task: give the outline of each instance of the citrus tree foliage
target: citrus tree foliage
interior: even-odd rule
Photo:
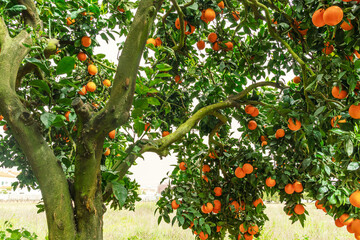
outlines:
[[[0,142],[2,167],[19,167],[19,185],[41,189],[44,197],[44,209],[47,213],[50,239],[102,239],[103,202],[115,208],[134,209],[139,185],[128,177],[130,168],[144,152],[155,152],[162,156],[173,154],[177,156],[179,165],[169,174],[170,184],[158,202],[159,220],[189,228],[201,239],[223,239],[228,232],[233,239],[251,239],[259,235],[267,218],[264,212],[263,194],[278,194],[291,221],[304,223],[307,212],[301,202],[305,193],[340,226],[346,224],[350,232],[360,233],[358,182],[360,135],[359,131],[360,105],[359,52],[360,8],[359,1],[277,1],[273,0],[175,1],[58,1],[2,0],[0,26],[0,66],[7,82],[0,89],[1,112],[5,118],[1,123],[6,131]],[[93,54],[100,38],[118,42],[119,62],[113,63],[103,54]],[[40,158],[41,152],[58,184],[58,197],[47,183],[48,176]],[[52,204],[60,198],[65,199],[57,209]],[[139,66],[141,56],[145,63]],[[20,109],[18,115],[11,109]],[[172,211],[177,214],[170,220]],[[237,126],[235,134],[231,126]],[[289,80],[289,75],[298,76]]]

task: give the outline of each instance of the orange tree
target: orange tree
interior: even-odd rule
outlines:
[[[0,0],[0,84],[0,116],[5,134],[0,141],[2,167],[17,167],[21,172],[18,185],[41,189],[44,204],[39,206],[46,214],[50,239],[102,239],[103,215],[107,207],[133,209],[137,196],[138,184],[128,178],[129,169],[143,153],[153,152],[166,157],[170,152],[177,156],[179,164],[169,176],[171,183],[158,202],[159,221],[177,223],[185,229],[190,227],[199,239],[223,239],[228,232],[233,239],[250,239],[259,235],[266,219],[262,195],[278,193],[291,220],[303,223],[307,212],[301,202],[303,193],[317,201],[315,205],[333,217],[337,226],[345,226],[359,239],[360,232],[359,166],[359,121],[360,117],[359,90],[359,18],[360,14],[359,1],[319,0],[298,1],[254,0],[199,1],[187,0],[95,1],[91,0],[65,1]],[[109,62],[104,54],[93,54],[99,38],[117,41],[120,51],[118,63]],[[231,124],[238,127],[241,138],[234,138]],[[177,215],[171,220],[169,214],[174,210]],[[295,79],[288,79],[289,72],[296,75]],[[145,63],[138,67],[143,56]]]

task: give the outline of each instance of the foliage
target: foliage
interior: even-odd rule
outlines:
[[[5,231],[0,231],[0,239],[5,240],[24,240],[22,239],[34,240],[38,239],[36,234],[35,233],[31,233],[25,229],[24,228],[20,229],[13,229],[13,225],[9,222],[7,220],[4,224]]]

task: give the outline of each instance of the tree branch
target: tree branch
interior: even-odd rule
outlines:
[[[37,10],[34,1],[30,0],[18,0],[18,3],[25,6],[27,9],[22,12],[24,18],[25,24],[35,28],[38,26],[43,27],[40,25],[42,25],[41,21],[37,13]]]
[[[9,36],[8,30],[6,25],[2,17],[0,17],[0,47],[4,44],[6,40]]]
[[[175,46],[173,48],[174,52],[175,51],[182,49],[184,45],[185,37],[185,29],[186,27],[184,21],[184,14],[181,9],[176,0],[171,0],[171,1],[175,7],[178,13],[180,22],[180,29],[181,33],[180,35],[180,39],[179,43]]]

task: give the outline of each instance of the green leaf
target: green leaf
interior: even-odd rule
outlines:
[[[156,67],[157,69],[158,67],[159,71],[170,71],[172,68],[173,67],[165,63],[160,63],[162,64],[157,64]]]
[[[321,113],[326,109],[326,106],[321,106],[323,107],[320,107],[315,111],[314,116],[317,116]]]
[[[19,12],[27,9],[26,6],[22,5],[15,5],[10,8],[6,10],[10,11],[18,11]]]
[[[348,165],[347,170],[352,171],[357,171],[355,170],[359,169],[359,163],[357,162],[352,162]]]
[[[46,65],[38,59],[34,58],[27,58],[23,60],[26,62],[28,62],[33,64],[39,67],[47,76],[50,75],[50,72]]]
[[[34,80],[30,82],[29,85],[32,86],[40,88],[40,89],[45,91],[50,94],[50,92],[51,92],[49,87],[47,83],[45,81],[41,80]]]
[[[353,152],[353,147],[354,149],[352,141],[349,139],[345,144],[345,150],[349,157],[350,156],[351,156]]]
[[[118,200],[121,207],[125,204],[127,198],[128,192],[126,188],[121,184],[117,182],[112,182],[113,186],[113,191],[116,198]]]
[[[161,105],[158,99],[153,97],[150,97],[147,99],[149,104],[152,105]]]
[[[53,122],[56,118],[56,114],[45,112],[47,113],[42,114],[40,117],[40,119],[47,129],[48,128],[52,125]]]
[[[320,194],[324,194],[325,193],[329,191],[327,190],[329,190],[327,186],[321,186],[318,190],[318,191]]]
[[[72,57],[65,57],[61,59],[61,60],[57,65],[56,74],[58,75],[72,72],[73,68],[74,70],[75,59]]]

